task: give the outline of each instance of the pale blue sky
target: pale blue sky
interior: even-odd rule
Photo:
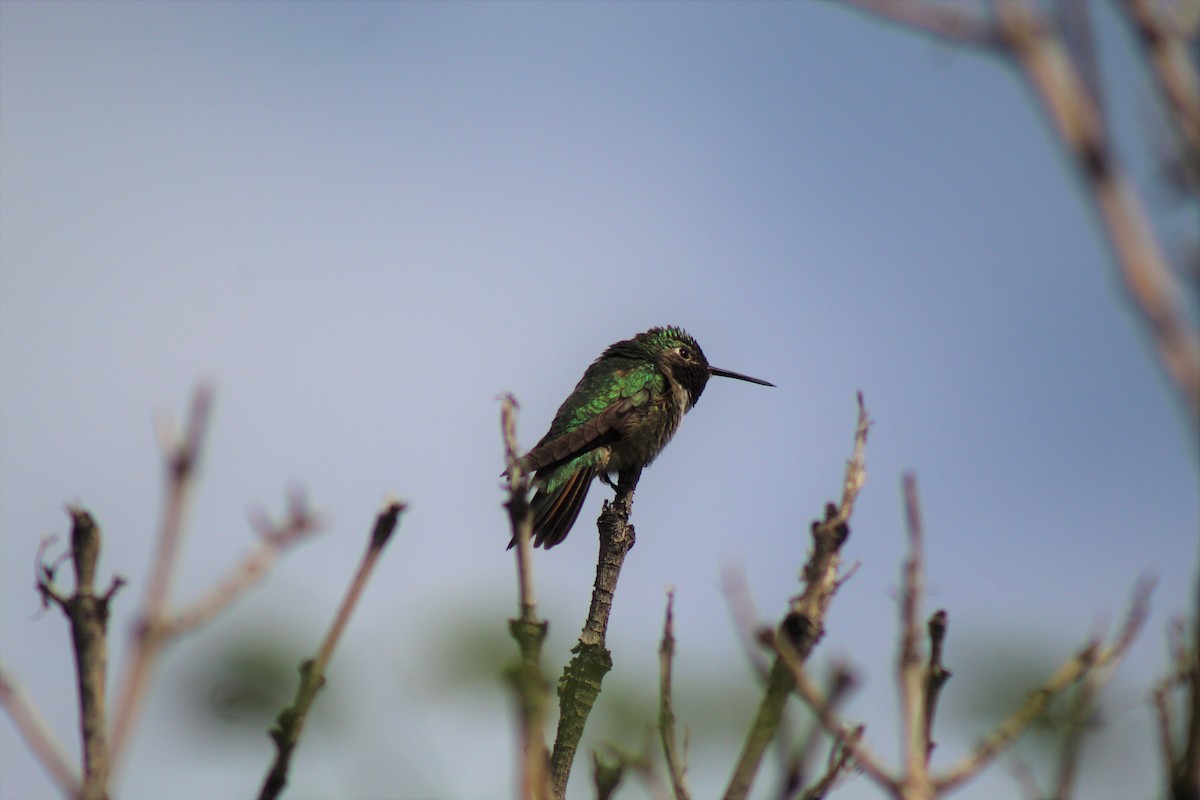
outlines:
[[[498,392],[513,390],[522,402],[521,441],[534,443],[587,364],[609,343],[661,323],[688,327],[714,364],[773,380],[776,390],[717,380],[641,485],[633,517],[640,537],[623,573],[611,629],[615,686],[653,680],[665,584],[676,585],[680,686],[724,676],[742,705],[724,723],[740,737],[755,697],[718,585],[723,562],[743,563],[764,620],[777,620],[796,587],[810,520],[839,489],[860,388],[876,421],[868,452],[869,476],[845,555],[862,566],[837,598],[817,661],[848,656],[867,682],[850,709],[879,751],[894,752],[894,597],[903,549],[900,474],[917,470],[928,528],[931,603],[951,612],[942,759],[961,753],[981,730],[957,726],[986,654],[1030,648],[1057,660],[1122,611],[1132,584],[1145,571],[1159,576],[1152,620],[1119,676],[1106,716],[1125,739],[1099,739],[1085,761],[1081,797],[1148,795],[1157,785],[1144,687],[1163,667],[1166,623],[1194,597],[1197,519],[1196,465],[1178,409],[1121,295],[1100,233],[1024,86],[1001,63],[883,26],[831,4],[301,4],[6,4],[0,18],[0,656],[74,748],[69,636],[57,613],[37,618],[31,566],[39,535],[66,531],[65,501],[87,504],[109,534],[102,567],[132,579],[113,617],[117,666],[150,555],[160,481],[153,420],[182,411],[197,378],[216,383],[218,409],[176,595],[182,603],[213,583],[251,543],[246,509],[280,506],[287,486],[301,484],[332,523],[218,623],[172,650],[118,792],[125,798],[242,796],[256,789],[271,752],[265,734],[204,738],[195,711],[179,706],[180,678],[223,638],[271,624],[315,648],[386,494],[403,494],[412,507],[351,628],[329,680],[349,684],[337,736],[316,731],[298,755],[295,796],[498,797],[511,792],[512,716],[502,689],[467,694],[438,675],[449,628],[463,621],[501,635],[516,598],[499,485]],[[571,538],[536,561],[543,614],[552,622],[546,665],[555,676],[582,621],[592,581],[599,485]],[[1097,6],[1105,84],[1127,146],[1153,135],[1151,94],[1106,6]],[[50,786],[7,722],[0,723],[0,798],[48,797]],[[693,759],[697,797],[715,794],[734,755],[719,750]],[[1150,209],[1171,230],[1195,230],[1198,212],[1151,190]],[[964,797],[1016,796],[1011,779],[999,768]],[[1147,186],[1158,165],[1130,148],[1135,176]],[[476,770],[456,767],[452,749],[469,742]],[[680,692],[680,720],[705,698]],[[878,796],[860,778],[841,797]]]

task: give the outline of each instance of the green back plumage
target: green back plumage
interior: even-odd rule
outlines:
[[[666,388],[666,380],[653,363],[631,361],[628,366],[612,370],[612,365],[597,360],[589,368],[573,392],[560,407],[548,432],[538,444],[549,442],[578,429],[622,400],[629,399],[634,408],[641,407],[654,396],[663,393]],[[543,486],[546,491],[553,492],[571,474],[584,466],[593,466],[602,471],[605,452],[593,449],[548,470]]]

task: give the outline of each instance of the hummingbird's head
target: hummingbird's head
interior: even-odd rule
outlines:
[[[694,338],[681,328],[670,326],[653,328],[636,336],[635,341],[640,340],[647,345],[662,372],[684,389],[688,396],[688,408],[695,405],[703,391],[710,376],[727,377],[768,386],[774,384],[738,373],[710,366],[701,348]]]

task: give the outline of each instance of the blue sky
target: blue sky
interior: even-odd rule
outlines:
[[[738,737],[754,711],[755,691],[719,587],[723,564],[743,564],[763,621],[777,620],[796,588],[810,520],[838,493],[860,389],[876,422],[868,450],[869,476],[845,555],[862,566],[836,599],[816,664],[840,655],[858,666],[865,684],[848,710],[880,751],[894,753],[895,595],[903,549],[900,475],[917,471],[927,525],[930,603],[951,613],[941,758],[963,753],[983,727],[962,717],[996,653],[1030,650],[1049,668],[1121,612],[1139,575],[1158,575],[1153,616],[1113,687],[1106,731],[1085,757],[1082,796],[1143,796],[1157,787],[1145,687],[1163,668],[1166,624],[1194,598],[1197,524],[1196,460],[1180,412],[1122,295],[1098,228],[1036,106],[1013,72],[995,60],[927,41],[826,3],[760,4],[41,4],[8,2],[0,10],[0,652],[71,748],[74,700],[67,631],[56,613],[39,617],[30,578],[39,535],[66,531],[65,501],[84,502],[108,533],[103,567],[132,579],[113,614],[115,668],[145,581],[161,484],[154,421],[182,413],[197,379],[217,386],[217,411],[175,597],[181,605],[211,585],[253,542],[246,511],[280,507],[288,486],[302,485],[330,523],[221,620],[171,650],[118,789],[124,798],[237,796],[256,788],[271,752],[259,730],[215,737],[182,698],[184,675],[227,641],[271,630],[314,649],[358,558],[373,516],[390,492],[412,505],[329,675],[342,727],[315,730],[298,757],[296,780],[307,796],[496,797],[512,787],[511,713],[499,681],[468,690],[441,674],[461,628],[502,633],[517,604],[501,497],[497,394],[512,390],[522,402],[521,441],[535,443],[585,367],[608,343],[668,322],[689,328],[714,364],[773,380],[776,390],[714,381],[667,451],[644,476],[633,514],[639,537],[622,577],[609,637],[616,665],[606,687],[653,681],[665,585],[676,585],[680,721],[718,685],[734,709],[719,721]],[[1197,212],[1154,188],[1152,95],[1106,5],[1097,9],[1105,85],[1128,161],[1164,231],[1196,230]],[[582,621],[592,581],[599,485],[569,540],[536,560],[541,611],[552,622],[546,666],[556,676]],[[7,723],[0,724],[0,798],[49,796],[52,788]],[[733,752],[698,750],[691,773],[699,797],[723,785]],[[1016,795],[1002,767],[968,796]],[[460,746],[477,753],[473,772],[454,764]],[[861,778],[842,797],[877,796]]]

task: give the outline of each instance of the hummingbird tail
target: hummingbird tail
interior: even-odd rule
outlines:
[[[596,468],[590,465],[579,468],[552,491],[539,489],[532,500],[533,520],[533,544],[548,549],[563,541],[576,521],[596,473]]]

